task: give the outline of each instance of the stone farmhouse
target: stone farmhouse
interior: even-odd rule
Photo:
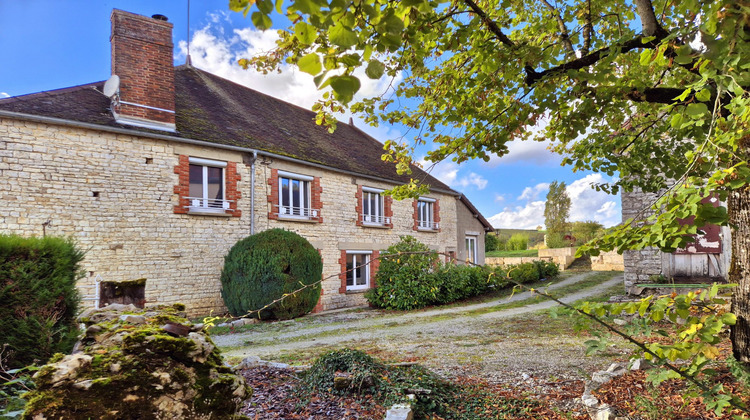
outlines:
[[[352,125],[340,123],[333,134],[314,122],[314,113],[188,65],[173,67],[172,25],[162,16],[146,17],[115,9],[111,14],[112,73],[120,79],[100,82],[0,100],[0,233],[70,236],[86,251],[80,288],[89,295],[98,281],[121,282],[144,278],[146,303],[185,303],[192,315],[223,311],[219,278],[225,253],[240,239],[268,228],[282,228],[300,233],[320,251],[324,265],[322,291],[317,311],[364,304],[362,292],[372,287],[379,253],[407,234],[460,261],[484,262],[484,233],[493,228],[467,198],[416,167],[414,175],[430,186],[430,195],[414,200],[396,201],[382,192],[409,179],[381,160],[382,144]],[[337,275],[372,259],[373,265]]]

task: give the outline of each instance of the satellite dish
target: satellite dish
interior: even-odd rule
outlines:
[[[118,93],[120,84],[120,78],[116,75],[112,75],[105,83],[103,89],[103,94],[108,97],[112,97]]]

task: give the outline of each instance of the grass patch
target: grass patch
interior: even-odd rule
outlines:
[[[528,249],[526,250],[504,251],[497,250],[491,251],[486,253],[486,257],[504,257],[502,258],[509,257],[538,257],[538,249]]]

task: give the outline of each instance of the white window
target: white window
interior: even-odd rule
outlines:
[[[278,208],[280,217],[307,218],[317,217],[317,210],[311,209],[311,189],[312,177],[279,171],[279,201]]]
[[[418,229],[438,229],[438,224],[434,220],[434,208],[435,200],[426,198],[420,198],[417,203],[418,223]]]
[[[384,225],[390,223],[390,218],[385,216],[385,208],[384,203],[383,190],[365,187],[362,187],[362,221],[364,224],[377,225]]]
[[[477,262],[477,237],[473,236],[468,236],[465,238],[466,244],[466,249],[467,255],[466,259],[467,263],[471,263],[476,264]]]
[[[226,162],[189,157],[189,190],[190,210],[197,211],[223,211],[229,209],[229,203],[225,198],[225,172]]]
[[[371,252],[355,251],[347,251],[346,258],[346,290],[363,290],[369,288],[370,268],[370,256]]]

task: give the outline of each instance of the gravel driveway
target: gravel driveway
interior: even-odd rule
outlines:
[[[591,337],[571,333],[568,321],[556,321],[540,311],[556,306],[554,302],[547,301],[519,307],[497,310],[492,307],[531,298],[529,291],[485,303],[396,314],[370,309],[350,310],[305,317],[300,320],[261,324],[249,331],[215,336],[213,340],[231,360],[253,355],[270,361],[304,360],[331,349],[345,347],[359,348],[382,357],[400,360],[414,360],[446,376],[463,375],[479,376],[493,382],[527,386],[530,392],[543,392],[544,387],[554,382],[583,379],[593,371],[606,367],[610,360],[621,356],[625,349],[616,343],[607,356],[585,357],[583,342]],[[623,283],[622,273],[614,273],[600,284],[565,295],[561,300],[571,302],[600,295]],[[549,291],[582,282],[595,273],[583,272],[549,286]]]

